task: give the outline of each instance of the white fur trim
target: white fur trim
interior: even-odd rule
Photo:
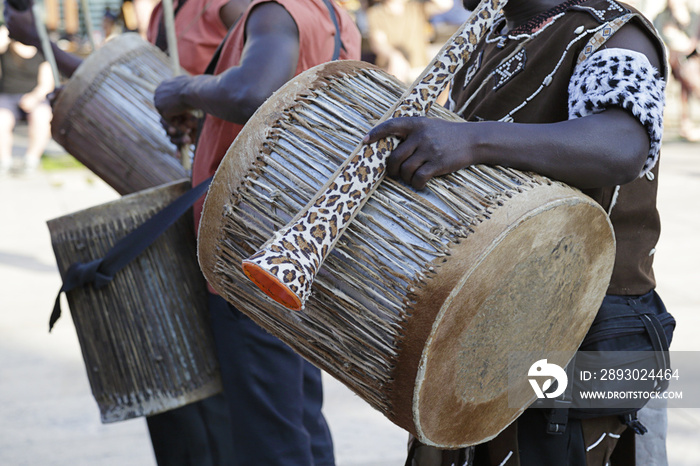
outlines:
[[[658,160],[663,128],[663,118],[665,82],[644,54],[626,49],[611,48],[599,50],[577,66],[569,82],[569,118],[573,119],[601,112],[610,107],[619,107],[627,110],[639,120],[647,130],[650,140],[650,147],[647,160],[639,176],[643,176],[652,169]]]

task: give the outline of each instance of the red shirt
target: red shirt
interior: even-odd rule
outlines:
[[[290,14],[296,23],[299,31],[299,57],[295,76],[314,66],[330,61],[333,56],[336,30],[327,8],[322,0],[273,0],[283,6]],[[207,115],[196,150],[193,167],[193,185],[197,185],[214,174],[225,154],[243,126]],[[253,6],[271,0],[255,0],[250,5],[226,41],[214,74],[218,74],[239,64],[245,43],[245,27],[248,16]],[[352,19],[346,11],[332,2],[338,19],[343,47],[341,47],[340,59],[360,59],[361,36]],[[195,226],[199,225],[204,199],[202,198],[194,205]]]
[[[175,25],[178,47],[178,53],[181,67],[193,75],[203,74],[216,49],[227,33],[227,29],[219,16],[220,10],[230,0],[187,0],[175,17]],[[155,44],[160,23],[163,15],[162,5],[160,1],[155,7],[150,17],[147,35],[149,42]],[[174,0],[173,8],[177,9],[178,1]]]

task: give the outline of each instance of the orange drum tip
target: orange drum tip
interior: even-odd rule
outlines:
[[[302,303],[298,296],[282,283],[280,282],[278,278],[256,264],[248,261],[243,261],[242,266],[244,272],[248,278],[266,294],[275,301],[292,310],[297,311],[302,311]]]

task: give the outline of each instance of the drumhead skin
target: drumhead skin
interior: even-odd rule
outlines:
[[[404,342],[401,356],[413,361],[421,351],[416,373],[413,367],[404,367],[405,375],[397,369],[396,380],[397,388],[415,380],[411,399],[404,399],[403,390],[397,390],[396,406],[410,405],[418,437],[433,445],[455,447],[480,443],[494,437],[536,399],[525,376],[514,386],[509,386],[509,373],[526,373],[534,361],[529,353],[550,353],[549,362],[564,366],[584,337],[607,288],[614,255],[614,241],[609,223],[598,206],[579,196],[571,196],[569,190],[549,187],[511,201],[494,212],[489,219],[489,228],[476,231],[467,241],[455,246],[448,261],[434,265],[442,280],[431,280],[421,291],[416,300],[414,316],[431,308],[438,311],[407,322],[407,335],[419,334],[422,348],[412,348],[412,342]],[[551,359],[558,356],[567,355],[566,360]]]
[[[392,179],[385,179],[357,216],[320,269],[304,311],[290,311],[266,296],[244,275],[240,263],[295,217],[359,143],[364,135],[405,90],[401,83],[367,63],[344,61],[315,67],[286,84],[259,109],[230,147],[215,176],[204,205],[198,242],[199,263],[206,278],[218,293],[317,366],[337,378],[393,422],[415,435],[421,442],[441,448],[456,448],[485,442],[507,427],[534,399],[534,393],[525,377],[508,400],[508,357],[521,352],[551,350],[562,357],[551,362],[565,364],[578,348],[602,301],[613,268],[615,245],[611,226],[605,213],[594,201],[573,188],[537,175],[498,167],[474,166],[430,181],[426,189],[418,192]],[[457,116],[435,105],[429,116],[459,121]],[[534,361],[521,361],[515,363],[526,370]]]

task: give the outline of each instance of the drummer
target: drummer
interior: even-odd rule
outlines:
[[[581,189],[609,211],[617,241],[616,262],[603,307],[610,301],[636,302],[637,311],[666,312],[655,290],[652,262],[659,231],[656,197],[666,74],[664,47],[649,22],[637,15],[624,24],[629,7],[610,0],[510,0],[503,13],[453,81],[448,106],[468,121],[463,123],[424,118],[397,118],[376,126],[364,140],[367,144],[394,134],[402,140],[388,159],[387,173],[421,190],[429,179],[475,164],[490,164],[537,172]],[[565,432],[555,436],[546,432],[552,421],[545,409],[529,409],[494,440],[476,448],[476,465],[605,465],[620,438],[643,429],[633,416],[565,420]],[[587,45],[598,45],[593,41],[572,39],[596,28],[606,32],[597,39],[605,44],[588,55],[581,55]],[[626,458],[616,461],[634,465],[634,447]],[[477,8],[478,0],[464,0],[465,7],[470,10]],[[409,458],[408,465],[440,464]]]
[[[213,76],[180,76],[163,82],[155,92],[155,104],[164,119],[181,131],[188,132],[197,125],[191,118],[191,110],[203,110],[206,114],[193,164],[193,185],[212,176],[236,136],[258,107],[276,90],[294,76],[314,66],[334,59],[336,36],[339,41],[337,50],[339,59],[360,59],[360,34],[350,16],[333,2],[325,0],[254,0],[224,43]],[[321,410],[323,394],[320,371],[209,289],[209,301],[215,340],[225,361],[222,370],[224,389],[230,403],[234,434],[233,447],[236,453],[236,465],[259,465],[323,466],[335,464],[331,436]],[[199,225],[203,198],[195,206],[195,225]]]
[[[223,393],[204,400],[159,414],[147,417],[147,424],[158,466],[226,466],[234,464],[234,454],[231,444],[231,430],[227,402]],[[178,49],[181,66],[191,74],[200,74],[204,72],[212,56],[229,29],[246,9],[251,0],[183,0],[175,5],[175,28],[179,39]],[[5,3],[5,18],[12,37],[22,42],[40,47],[40,40],[37,34],[31,11],[19,12]],[[162,5],[155,6],[148,30],[148,40],[163,49],[167,49],[162,18]],[[52,43],[59,71],[66,77],[70,77],[82,62],[82,58],[64,51]],[[225,360],[219,362],[222,367]]]
[[[360,59],[360,35],[350,16],[333,2],[324,0],[254,0],[225,42],[213,76],[176,77],[161,84],[155,94],[155,105],[164,118],[182,131],[189,131],[188,116],[192,110],[203,110],[206,114],[193,163],[193,183],[199,183],[213,174],[236,136],[258,107],[276,90],[294,76],[314,66],[333,59],[337,36],[339,59]],[[323,466],[335,464],[331,436],[321,411],[322,399],[321,372],[224,300],[210,290],[209,300],[216,344],[225,344],[228,359],[222,370],[224,388],[231,404],[237,465],[260,465]],[[195,225],[199,224],[203,199],[195,207]]]

